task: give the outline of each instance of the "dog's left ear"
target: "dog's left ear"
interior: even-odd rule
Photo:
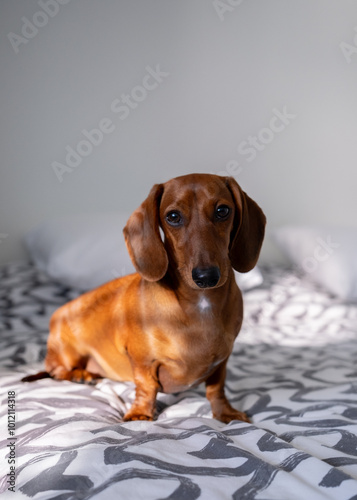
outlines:
[[[259,256],[264,237],[265,230],[266,218],[260,207],[243,191],[235,180],[231,177],[226,177],[226,184],[231,193],[236,206],[236,212],[234,226],[231,235],[231,240],[229,250],[229,255],[233,268],[239,272],[247,272],[255,266]]]
[[[158,281],[165,275],[168,267],[168,257],[163,243],[161,239],[159,227],[159,208],[162,195],[164,188],[162,184],[154,185],[145,201],[133,213],[128,220],[126,225],[123,230],[126,244],[130,257],[138,273],[145,279],[149,281]]]

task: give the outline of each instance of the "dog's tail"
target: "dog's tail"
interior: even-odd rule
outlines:
[[[21,382],[31,382],[46,378],[51,378],[51,376],[48,372],[44,371],[43,371],[36,374],[26,376],[21,379]]]

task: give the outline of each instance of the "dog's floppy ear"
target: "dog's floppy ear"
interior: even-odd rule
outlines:
[[[226,177],[226,184],[232,194],[236,207],[236,213],[229,250],[229,255],[233,268],[239,272],[247,272],[255,266],[259,256],[264,237],[265,230],[266,218],[260,207],[243,191],[232,177]]]
[[[168,267],[168,257],[160,236],[159,225],[159,207],[163,190],[163,184],[154,185],[145,201],[140,206],[129,218],[126,225],[123,230],[126,244],[130,257],[138,273],[145,279],[149,281],[158,281],[165,275]]]

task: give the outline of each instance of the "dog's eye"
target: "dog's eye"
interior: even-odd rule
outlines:
[[[181,224],[182,222],[182,218],[181,214],[177,211],[170,211],[166,216],[166,221],[171,225],[176,226]]]
[[[226,219],[230,213],[230,209],[229,207],[225,205],[222,205],[216,208],[215,214],[216,218],[221,219]]]

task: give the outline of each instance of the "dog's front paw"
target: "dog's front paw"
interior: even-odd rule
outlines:
[[[238,411],[231,407],[226,407],[221,410],[221,411],[213,413],[213,417],[218,420],[224,423],[228,423],[234,420],[236,420],[244,422],[251,423],[251,421],[247,415],[246,413]]]

